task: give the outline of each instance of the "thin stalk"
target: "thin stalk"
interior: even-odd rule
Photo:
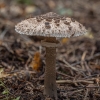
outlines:
[[[56,68],[55,70],[56,62],[56,47],[46,47],[46,59],[45,74],[44,87],[44,91],[45,95],[50,97],[54,99],[55,100],[57,100],[57,93],[56,78]],[[57,38],[46,38],[46,41],[52,43],[58,42],[56,40],[56,39]]]
[[[55,100],[57,100],[57,93],[56,80],[56,73],[55,69],[56,59],[56,48],[46,47],[46,61],[45,74],[45,79],[44,84],[45,88],[44,86],[44,91],[47,96],[51,97]]]

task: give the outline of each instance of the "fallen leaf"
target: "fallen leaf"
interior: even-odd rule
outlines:
[[[69,39],[68,38],[64,38],[60,41],[64,44],[67,43]]]
[[[39,51],[38,53],[37,51],[34,55],[34,56],[30,65],[33,69],[33,70],[38,71],[40,71],[40,69],[42,66],[42,61],[40,55]]]
[[[4,73],[4,69],[2,68],[0,68],[0,78],[2,78],[8,76],[9,74]]]

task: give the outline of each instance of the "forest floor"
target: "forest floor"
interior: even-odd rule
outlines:
[[[41,38],[35,37],[22,36],[15,32],[15,25],[22,20],[37,15],[44,14],[44,13],[52,11],[62,15],[65,15],[69,17],[73,17],[74,18],[85,26],[88,31],[88,34],[84,36],[73,38],[68,39],[66,38],[61,40],[62,44],[57,50],[56,70],[57,80],[57,86],[58,100],[100,100],[100,34],[100,0],[31,0],[0,0],[0,100],[52,100],[44,95],[43,93],[44,87],[44,79],[45,57],[45,49],[41,47]],[[35,59],[34,58],[40,59],[37,66],[34,69]]]

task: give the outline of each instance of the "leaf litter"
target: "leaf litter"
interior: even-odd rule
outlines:
[[[100,26],[99,20],[100,22],[100,16],[99,18],[100,11],[98,11],[98,8],[100,4],[100,0],[86,0],[83,2],[79,0],[75,2],[71,0],[65,1],[66,0],[61,1],[57,1],[49,0],[49,5],[46,0],[42,2],[38,0],[33,3],[35,8],[33,12],[34,16],[41,13],[48,12],[52,9],[54,12],[55,10],[61,14],[63,13],[62,10],[64,9],[64,15],[68,11],[64,8],[68,8],[71,7],[70,9],[74,13],[70,15],[82,23],[86,25],[87,28],[88,26],[89,33],[87,36],[69,39],[61,40],[63,44],[62,46],[57,49],[56,73],[57,77],[57,86],[58,100],[67,100],[65,99],[74,100],[99,100],[100,96],[100,40],[99,36],[100,32],[99,26]],[[21,36],[16,33],[15,34],[14,26],[19,20],[23,19],[26,14],[26,18],[29,13],[24,11],[26,10],[24,9],[27,5],[21,6],[17,2],[17,10],[14,14],[12,9],[11,11],[11,6],[14,10],[14,4],[10,2],[10,4],[8,3],[7,5],[8,0],[4,0],[0,5],[0,11],[2,8],[2,12],[0,12],[0,80],[3,84],[3,86],[0,85],[0,100],[2,100],[6,98],[9,100],[53,100],[48,97],[45,97],[45,95],[43,95],[44,85],[44,76],[45,56],[45,52],[44,48],[41,48],[40,43],[41,37],[33,37]],[[61,4],[62,6],[61,10],[58,11],[56,4]],[[40,52],[39,56],[37,58],[36,53],[36,52]],[[95,6],[91,7],[90,3],[94,5]],[[35,68],[37,71],[34,70],[34,66],[35,64]],[[74,5],[72,6],[72,1]],[[32,67],[29,66],[31,65]]]

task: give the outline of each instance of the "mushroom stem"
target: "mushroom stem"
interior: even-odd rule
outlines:
[[[55,68],[56,60],[56,47],[46,47],[46,60],[45,75],[44,87],[45,85],[44,90],[45,95],[46,95],[54,99],[55,100],[57,100],[57,94],[56,79],[56,72]],[[55,42],[56,40],[56,38],[50,38],[45,40],[48,42],[52,42],[50,41]]]
[[[46,95],[54,98],[57,98],[57,94],[56,81],[56,73],[55,69],[56,57],[56,48],[46,47],[46,61],[45,74],[45,79],[44,83],[45,89],[44,90]]]

